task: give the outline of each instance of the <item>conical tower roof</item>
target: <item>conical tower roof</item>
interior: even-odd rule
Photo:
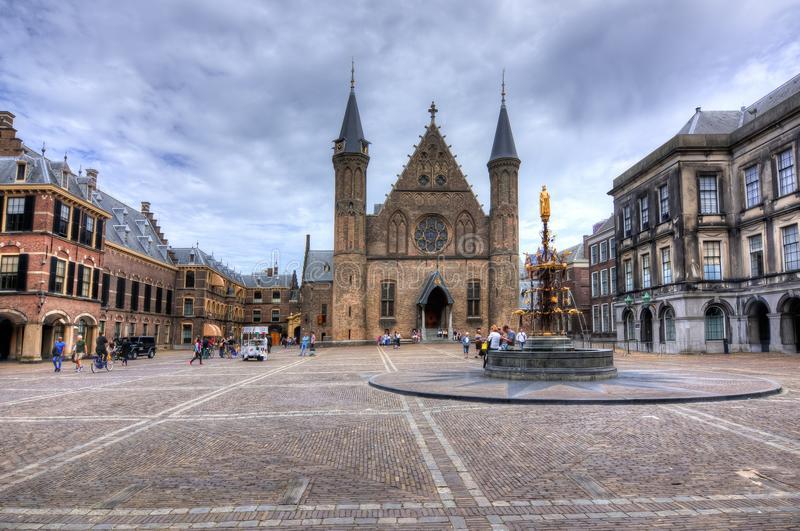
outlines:
[[[503,158],[513,158],[518,159],[516,148],[505,103],[505,87],[503,82],[500,113],[498,119],[495,135],[489,162]]]
[[[354,87],[355,82],[353,76],[351,76],[351,88],[345,112],[339,137],[334,141],[338,143],[344,140],[344,149],[339,152],[354,153],[363,153],[362,146],[370,143],[364,138]]]

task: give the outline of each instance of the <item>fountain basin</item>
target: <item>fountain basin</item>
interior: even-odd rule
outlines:
[[[517,350],[488,350],[484,372],[488,377],[509,379],[550,381],[554,380],[575,381],[589,381],[610,379],[618,375],[613,363],[613,351],[609,349],[587,349],[573,348],[571,340],[563,336],[536,336],[528,339],[523,349]]]

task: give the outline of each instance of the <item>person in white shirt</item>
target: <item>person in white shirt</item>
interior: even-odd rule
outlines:
[[[490,333],[487,339],[489,346],[489,350],[499,350],[501,340],[501,336],[496,325],[493,325]],[[486,361],[488,358],[488,353],[484,357],[483,364],[484,368],[486,365]]]
[[[526,341],[527,340],[527,336],[524,330],[522,328],[516,336],[516,342],[519,349],[523,349]]]

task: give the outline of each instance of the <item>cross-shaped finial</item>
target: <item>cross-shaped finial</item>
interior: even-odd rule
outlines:
[[[431,123],[435,123],[435,115],[438,111],[436,107],[434,102],[432,101],[431,105],[428,111],[431,115]]]

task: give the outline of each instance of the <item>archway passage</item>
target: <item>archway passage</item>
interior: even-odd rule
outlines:
[[[624,334],[624,339],[627,341],[635,341],[635,329],[634,316],[632,310],[626,308],[623,312]]]
[[[26,321],[23,315],[15,311],[7,312],[0,312],[0,361],[14,359],[18,359],[21,354],[22,344]]]
[[[796,352],[800,352],[800,298],[792,297],[783,302],[780,308],[781,314],[781,342]]]
[[[640,327],[641,325],[640,335],[643,346],[647,351],[650,351],[652,347],[653,335],[653,321],[652,312],[646,308],[642,310]]]
[[[54,313],[47,316],[43,319],[41,353],[42,359],[46,360],[52,358],[52,349],[57,338],[60,337],[65,337],[67,320],[65,314],[58,313]]]
[[[770,327],[768,315],[769,310],[766,304],[761,301],[756,301],[750,305],[747,314],[748,342],[753,346],[757,346],[761,352],[768,352],[770,341]]]
[[[441,288],[437,287],[430,294],[424,308],[425,321],[424,325],[426,329],[431,330],[446,328],[445,317],[445,313],[448,303],[447,296]]]

